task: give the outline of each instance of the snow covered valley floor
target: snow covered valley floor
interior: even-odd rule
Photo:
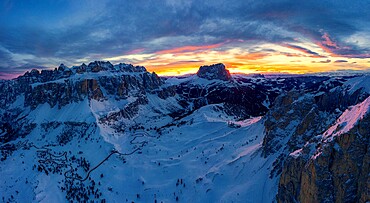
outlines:
[[[254,118],[239,122],[237,126],[231,125],[229,118],[213,110],[212,106],[207,106],[198,110],[189,116],[179,120],[177,125],[164,127],[160,136],[157,130],[147,130],[138,129],[131,132],[118,133],[105,125],[99,125],[94,133],[94,124],[87,122],[85,138],[75,137],[63,146],[53,145],[53,141],[58,133],[59,127],[54,128],[45,138],[40,137],[43,133],[35,129],[28,138],[19,142],[17,151],[0,164],[2,175],[0,189],[4,201],[27,202],[66,202],[66,197],[73,201],[77,201],[85,199],[112,202],[172,202],[176,201],[187,202],[251,202],[271,202],[274,198],[277,191],[277,178],[272,179],[268,178],[271,165],[275,157],[261,158],[261,146],[264,128],[260,117]],[[161,120],[152,122],[149,126],[161,126]],[[89,164],[84,170],[84,162]],[[71,179],[75,176],[81,179]],[[90,172],[95,166],[99,167]],[[32,143],[28,140],[37,140]],[[87,116],[87,120],[93,119]]]

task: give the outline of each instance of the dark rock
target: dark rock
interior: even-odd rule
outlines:
[[[82,65],[75,68],[77,73],[80,74],[85,73],[87,69],[87,66],[84,62]]]
[[[116,70],[118,70],[124,72],[147,72],[146,68],[143,66],[134,66],[131,64],[120,63],[120,64],[114,66]]]
[[[311,89],[312,92],[292,91],[278,97],[266,117],[265,123],[266,133],[263,142],[263,153],[265,157],[275,153],[287,154],[295,153],[295,155],[287,156],[277,164],[273,166],[273,171],[282,171],[277,198],[278,202],[367,202],[369,197],[368,177],[369,171],[369,159],[368,155],[369,141],[369,135],[368,128],[370,116],[369,114],[363,119],[350,131],[336,137],[332,140],[321,141],[317,136],[325,132],[345,110],[367,98],[369,94],[360,90],[352,92],[347,91],[346,87],[342,87],[342,83],[332,83],[339,86],[332,86],[332,89],[322,89],[321,85],[317,90]]]
[[[203,78],[210,80],[216,79],[223,80],[228,81],[226,80],[231,80],[231,76],[229,72],[225,67],[224,64],[218,63],[219,64],[215,64],[208,66],[201,66],[198,71],[197,74],[198,77]]]
[[[98,72],[103,71],[114,70],[113,67],[113,66],[108,60],[107,62],[101,61],[93,61],[95,62],[91,62],[87,67],[88,73],[89,71],[94,72]]]
[[[68,69],[67,65],[66,67],[63,63],[61,64],[60,65],[57,70],[58,71],[62,72]]]
[[[279,182],[279,191],[277,197],[278,202],[367,202],[370,198],[370,179],[369,175],[370,169],[370,156],[369,149],[370,131],[368,127],[370,124],[370,116],[368,113],[358,124],[347,133],[337,136],[331,141],[324,143],[314,151],[315,156],[310,156],[311,150],[303,150],[301,155],[297,157],[291,157],[287,160]]]

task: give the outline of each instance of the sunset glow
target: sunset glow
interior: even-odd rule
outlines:
[[[369,4],[365,1],[353,3],[335,0],[298,2],[292,1],[226,1],[222,0],[206,1],[180,1],[167,0],[159,2],[154,1],[136,2],[111,0],[107,1],[89,0],[76,1],[46,2],[34,5],[26,3],[22,1],[6,1],[0,4],[0,24],[2,32],[0,34],[0,78],[8,79],[13,78],[33,68],[53,69],[62,63],[70,67],[98,60],[104,60],[113,63],[128,63],[145,66],[149,71],[154,71],[160,75],[174,75],[195,73],[200,66],[223,62],[232,73],[303,73],[326,72],[347,70],[370,71],[370,39]]]
[[[196,72],[200,66],[207,64],[212,64],[222,62],[227,66],[231,73],[286,73],[299,74],[321,72],[327,72],[347,69],[358,70],[367,70],[370,64],[367,58],[353,58],[334,54],[330,49],[330,47],[337,49],[340,47],[330,40],[326,33],[323,37],[324,41],[320,42],[288,44],[266,44],[254,46],[243,42],[230,42],[200,46],[191,46],[179,47],[168,50],[164,50],[151,54],[139,53],[106,58],[103,59],[116,63],[123,61],[130,61],[135,64],[139,64],[145,66],[149,71],[153,71],[160,75],[166,76],[187,74]],[[240,46],[244,48],[234,48]]]

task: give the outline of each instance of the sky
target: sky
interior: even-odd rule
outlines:
[[[262,73],[269,72],[292,73],[304,73],[352,70],[368,71],[370,67],[370,0],[353,1],[321,0],[298,1],[294,0],[152,0],[35,0],[1,0],[0,5],[0,78],[9,79],[34,68],[46,68],[53,69],[62,63],[70,67],[97,60],[109,61],[114,64],[122,62],[145,66],[149,71],[154,71],[160,75],[173,75],[193,73],[202,65],[224,63],[231,73]]]

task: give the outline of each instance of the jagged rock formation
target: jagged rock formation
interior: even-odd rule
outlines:
[[[102,102],[105,101],[116,101],[125,100],[128,98],[140,98],[147,101],[147,95],[156,95],[163,99],[174,96],[176,91],[172,88],[162,88],[163,80],[154,73],[148,73],[144,67],[125,64],[112,65],[108,62],[95,61],[86,66],[85,64],[75,67],[69,68],[62,64],[54,70],[33,70],[13,80],[5,81],[0,81],[0,95],[2,96],[0,100],[1,119],[0,124],[1,133],[0,142],[5,143],[25,137],[41,124],[30,121],[27,116],[31,112],[44,105],[48,106],[52,108],[62,109],[70,104],[79,104],[86,100],[90,103],[94,100]],[[127,113],[120,116],[123,118],[130,118],[135,116],[138,112],[139,106],[145,103],[136,101],[127,103],[127,106],[119,107]],[[89,128],[97,128],[89,122]],[[17,102],[17,107],[13,106],[14,102]],[[47,123],[40,123],[43,125],[49,124]],[[99,74],[104,71],[107,73]]]
[[[348,132],[340,134],[332,139],[327,139],[324,134],[342,119],[342,115],[350,109],[358,107],[349,107],[355,105],[362,105],[362,102],[368,100],[369,93],[362,90],[348,91],[346,86],[336,80],[331,89],[329,84],[321,85],[316,89],[310,92],[291,91],[277,98],[274,105],[267,115],[265,123],[266,133],[263,143],[263,153],[265,157],[276,153],[280,154],[276,160],[271,175],[272,176],[281,174],[277,198],[278,202],[365,202],[369,200],[369,156],[368,152],[369,142],[369,132],[363,128],[369,124],[369,114],[363,118]],[[336,132],[346,127],[347,123],[336,126]]]
[[[231,76],[228,70],[226,69],[224,64],[218,63],[219,64],[215,64],[207,66],[201,66],[197,73],[197,76],[201,78],[204,78],[210,80],[217,79],[226,81],[231,79]]]
[[[364,100],[368,95],[370,94],[359,89],[353,92],[346,91],[346,87],[342,87],[342,83],[333,82],[337,83],[330,88],[330,84],[316,83],[316,88],[305,89],[305,91],[293,90],[281,95],[275,100],[274,105],[270,110],[266,117],[265,125],[266,129],[266,133],[263,145],[263,154],[267,156],[278,151],[283,148],[291,152],[302,147],[308,140],[327,129],[335,120],[340,115],[339,113],[345,110],[350,106],[358,103]],[[282,143],[281,141],[285,139]]]
[[[130,93],[136,94],[155,91],[153,90],[158,89],[164,82],[154,73],[148,73],[144,67],[124,64],[119,64],[114,66],[109,62],[94,61],[87,66],[83,64],[80,66],[69,68],[62,64],[58,68],[53,71],[49,70],[41,70],[43,71],[34,70],[28,72],[14,80],[5,82],[1,84],[3,90],[0,94],[5,95],[1,103],[3,107],[15,101],[17,95],[24,94],[25,100],[25,106],[29,106],[34,109],[40,104],[47,103],[52,107],[58,105],[59,108],[73,102],[81,101],[85,98],[99,100],[106,99],[107,96],[113,96],[118,99],[128,97]],[[108,71],[116,74],[112,76],[94,75],[101,71]],[[84,74],[83,77],[79,77],[80,74]]]
[[[246,86],[240,86],[236,84],[232,84],[218,83],[210,84],[206,86],[188,83],[182,83],[177,86],[177,93],[182,96],[186,98],[186,102],[192,103],[194,109],[198,109],[203,106],[211,104],[225,104],[223,110],[229,114],[237,117],[241,119],[247,118],[251,116],[259,116],[264,115],[267,111],[267,107],[264,105],[264,101],[269,98],[269,95],[259,89]]]
[[[312,140],[301,149],[292,153],[288,158],[287,163],[283,170],[279,185],[279,192],[277,197],[280,202],[292,202],[296,201],[303,202],[368,202],[370,198],[369,187],[369,167],[370,163],[369,144],[370,132],[368,126],[370,123],[370,114],[367,114],[357,122],[348,132],[335,136],[330,139]]]
[[[299,87],[300,85],[305,84],[306,89],[315,88],[317,86],[317,82],[329,79],[325,77],[312,77],[314,78],[301,77],[281,79],[265,79],[259,75],[253,75],[246,77],[236,77],[232,79],[230,74],[223,64],[217,64],[209,66],[201,66],[196,76],[210,80],[208,83],[197,83],[192,80],[182,82],[176,86],[176,93],[184,98],[183,103],[191,104],[192,110],[198,109],[206,105],[213,104],[223,104],[222,111],[241,120],[247,118],[265,115],[268,110],[269,106],[275,98],[283,92],[286,92]]]

